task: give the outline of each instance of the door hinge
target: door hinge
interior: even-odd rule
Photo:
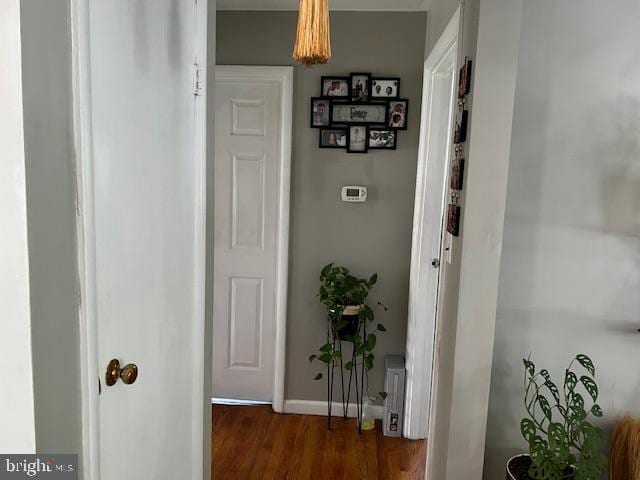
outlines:
[[[199,64],[194,64],[194,96],[202,96],[204,93],[204,73],[202,68],[200,68]]]

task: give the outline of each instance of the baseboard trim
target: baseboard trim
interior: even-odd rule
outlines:
[[[270,405],[273,403],[266,401],[261,401],[243,400],[237,399],[219,398],[215,397],[211,399],[211,404],[238,406],[247,406],[266,405]]]
[[[284,413],[293,414],[327,416],[327,401],[291,400],[284,400]],[[332,402],[332,414],[337,417],[342,416],[343,412],[341,402]],[[372,410],[376,419],[383,419],[383,407],[379,405],[375,405]],[[357,404],[351,403],[348,407],[348,417],[353,418],[357,417]]]

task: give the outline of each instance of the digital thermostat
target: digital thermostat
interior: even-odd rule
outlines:
[[[367,188],[363,186],[342,186],[342,201],[347,202],[365,202],[367,197]]]

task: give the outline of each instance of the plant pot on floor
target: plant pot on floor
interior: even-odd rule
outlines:
[[[508,460],[506,468],[506,480],[533,480],[528,474],[529,468],[531,467],[532,461],[530,454],[520,454],[512,457]],[[574,477],[574,469],[568,469],[565,476],[562,478],[568,480]]]

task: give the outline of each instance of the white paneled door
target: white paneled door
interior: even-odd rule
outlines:
[[[218,67],[216,72],[215,111],[215,204],[214,269],[214,313],[213,396],[217,398],[272,402],[279,384],[276,372],[284,367],[278,364],[276,351],[284,348],[284,334],[278,319],[283,320],[286,297],[286,251],[286,242],[288,218],[288,163],[283,161],[289,150],[287,143],[291,129],[283,103],[284,97],[290,95],[283,82],[291,73],[288,67]]]
[[[84,254],[80,263],[83,282],[83,351],[87,366],[83,414],[89,430],[85,435],[85,480],[199,480],[203,478],[204,368],[204,217],[205,213],[204,92],[195,97],[196,61],[205,69],[207,1],[181,0],[145,0],[127,1],[81,0],[74,2],[74,24],[79,44],[77,107],[79,113]]]

